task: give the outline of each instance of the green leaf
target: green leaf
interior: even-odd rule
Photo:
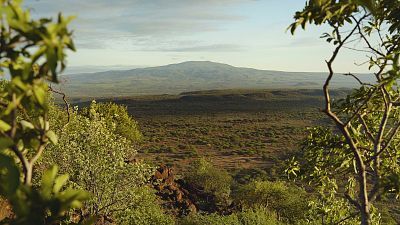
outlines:
[[[35,128],[33,124],[32,123],[25,120],[23,120],[20,122],[23,128],[26,129],[34,129]]]
[[[58,142],[58,138],[57,136],[53,131],[49,130],[48,132],[47,130],[46,136],[49,138],[50,142],[54,144],[55,146]]]
[[[12,79],[11,83],[12,83],[18,87],[23,90],[26,90],[27,89],[27,85],[22,81],[20,77],[16,77]]]
[[[58,193],[64,185],[65,185],[69,178],[69,175],[67,174],[63,174],[65,175],[62,175],[56,178],[54,185],[53,190],[54,193]]]
[[[7,137],[0,137],[0,151],[6,149],[14,144],[13,140]]]
[[[34,95],[38,102],[41,106],[44,106],[46,97],[46,93],[44,89],[43,88],[38,86],[34,86],[33,91]]]
[[[0,194],[4,194],[7,196],[13,195],[16,191],[18,187],[20,184],[20,175],[19,170],[13,158],[9,156],[2,154],[0,154]]]
[[[50,70],[53,77],[53,80],[51,81],[55,82],[54,78],[56,78],[57,71],[56,73],[57,66],[57,62],[58,60],[57,55],[55,51],[54,46],[48,47],[46,54],[47,64]]]
[[[63,203],[63,207],[64,209],[73,208],[78,208],[82,207],[82,201],[89,199],[90,196],[89,195],[87,192],[80,190],[71,189],[67,189],[60,197]]]
[[[42,196],[46,199],[50,199],[53,189],[53,185],[55,181],[56,176],[58,171],[58,167],[54,165],[53,166],[45,171],[42,177],[41,188],[41,192]]]
[[[8,131],[12,128],[11,127],[9,124],[2,120],[0,120],[0,130],[4,132]]]

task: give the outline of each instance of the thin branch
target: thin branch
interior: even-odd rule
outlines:
[[[358,115],[359,121],[360,119],[361,124],[363,127],[369,139],[373,142],[375,139],[373,135],[369,129],[367,124],[364,118],[363,119],[363,115]]]
[[[377,54],[375,52],[362,49],[359,49],[351,47],[343,46],[343,48],[344,48],[355,51],[360,52],[368,53],[373,54]]]
[[[357,76],[352,73],[346,73],[342,75],[349,76],[353,77],[356,81],[357,79],[357,82],[361,85],[365,86],[369,86],[373,87],[373,85],[368,83],[362,82]]]
[[[380,155],[389,147],[391,143],[394,139],[396,135],[400,130],[400,123],[398,123],[394,130],[390,135],[388,140],[384,147],[378,152],[367,161],[370,162],[373,160],[374,160]]]
[[[345,193],[344,196],[346,200],[347,200],[352,204],[358,209],[360,209],[360,207],[361,207],[359,203],[355,200],[347,193]]]
[[[347,220],[355,217],[358,213],[359,212],[354,212],[356,213],[353,213],[337,222],[336,224],[335,222],[335,225],[339,225]]]
[[[33,166],[35,162],[39,159],[45,149],[47,144],[43,142],[42,141],[38,148],[35,155],[29,162],[30,165]]]
[[[362,66],[367,64],[371,61],[367,60],[361,63],[356,63],[355,61],[354,65],[358,66]]]
[[[369,94],[365,100],[363,102],[356,110],[353,114],[344,125],[345,126],[349,125],[352,120],[358,115],[359,115],[359,114],[362,109],[368,102],[371,98],[374,92],[374,91],[370,89],[370,93]]]
[[[367,44],[368,48],[377,54],[383,57],[385,57],[385,55],[381,52],[377,50],[373,47],[372,46],[368,40],[363,33],[361,28],[360,23],[356,23],[356,27],[358,28],[359,34],[366,44]],[[354,16],[350,16],[355,20],[356,20]]]
[[[22,165],[22,169],[24,174],[24,180],[26,180],[28,171],[29,169],[29,163],[25,156],[23,155],[21,151],[19,151],[18,147],[15,145],[11,147],[11,149],[20,161]]]
[[[67,119],[67,123],[63,126],[66,126],[70,121],[70,106],[67,100],[66,99],[66,94],[60,91],[58,91],[52,88],[50,84],[49,88],[49,92],[50,91],[57,94],[61,95],[66,107],[67,117],[68,115]]]

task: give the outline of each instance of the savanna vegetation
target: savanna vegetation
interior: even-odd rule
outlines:
[[[140,128],[143,133],[143,141],[139,147],[139,157],[155,164],[163,163],[175,166],[178,171],[185,172],[193,158],[207,157],[215,163],[231,172],[243,170],[262,169],[271,169],[297,148],[304,135],[304,128],[325,122],[319,111],[322,100],[322,93],[318,90],[281,90],[277,91],[269,90],[226,90],[224,91],[216,91],[185,93],[180,95],[158,96],[145,96],[134,98],[122,98],[112,99],[115,103],[125,105],[128,111],[140,123]],[[344,95],[345,91],[337,91],[336,95]],[[98,102],[104,101],[106,102],[110,99],[102,99]],[[87,105],[80,102],[78,105]]]
[[[350,1],[308,0],[304,9],[295,14],[295,22],[289,27],[292,33],[300,26],[304,29],[307,24],[328,25],[333,31],[322,35],[334,47],[333,55],[326,61],[329,72],[322,92],[313,90],[238,90],[183,93],[178,96],[162,96],[118,99],[108,104],[106,99],[71,105],[67,101],[59,102],[53,99],[62,94],[53,88],[65,66],[67,50],[75,50],[68,24],[74,18],[66,18],[60,14],[56,19],[32,19],[17,0],[0,0],[0,70],[11,78],[0,81],[0,224],[7,224],[224,224],[258,225],[283,224],[399,224],[398,199],[400,174],[398,145],[399,139],[399,93],[397,85],[399,74],[400,3],[396,0]],[[330,91],[330,80],[335,74],[334,63],[343,48],[361,50],[368,55],[368,63],[374,82],[365,83],[354,74],[346,74],[360,84],[358,89],[343,91]],[[360,45],[348,47],[356,39]],[[326,118],[318,111],[321,106]],[[161,162],[169,165],[157,168]]]

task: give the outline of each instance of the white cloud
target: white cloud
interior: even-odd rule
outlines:
[[[118,43],[125,47],[133,42],[145,42],[146,45],[163,42],[163,39],[182,40],[197,33],[212,32],[217,32],[221,30],[225,24],[246,19],[241,15],[236,14],[227,9],[232,6],[236,6],[242,3],[251,2],[250,0],[204,0],[200,1],[194,0],[120,0],[116,1],[96,0],[29,0],[24,4],[31,9],[34,16],[54,16],[58,11],[62,11],[65,15],[76,15],[77,19],[72,25],[75,31],[75,37],[78,48],[89,49],[99,49],[116,47],[114,43]],[[170,41],[171,46],[152,46],[153,48],[164,49],[182,48],[174,41]],[[199,50],[199,46],[183,46],[187,49]],[[214,50],[220,49],[225,51],[229,44],[224,47],[215,48]],[[218,45],[215,43],[209,43],[208,45]]]

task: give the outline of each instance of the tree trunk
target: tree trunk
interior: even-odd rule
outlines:
[[[31,186],[33,171],[33,167],[32,165],[28,165],[26,169],[24,180],[24,184],[30,186]]]
[[[361,225],[371,225],[370,214],[368,205],[364,210],[361,211]]]
[[[359,176],[360,192],[360,197],[361,203],[360,207],[361,221],[361,225],[371,225],[370,205],[368,196],[367,185],[367,177],[365,167],[363,164],[362,166],[360,166]]]

